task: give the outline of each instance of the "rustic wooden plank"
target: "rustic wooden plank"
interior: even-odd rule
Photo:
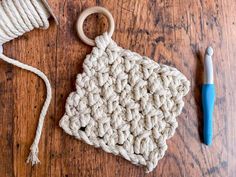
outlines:
[[[51,138],[52,124],[54,116],[54,101],[53,99],[49,111],[47,115],[46,122],[41,140],[40,147],[40,153],[39,157],[44,163],[37,167],[31,168],[31,165],[25,163],[29,152],[29,148],[33,140],[39,116],[45,97],[45,86],[41,79],[38,78],[32,74],[14,67],[13,69],[14,75],[11,97],[14,98],[12,109],[13,107],[13,116],[10,118],[14,121],[13,143],[13,147],[12,147],[14,158],[14,174],[17,176],[29,176],[33,175],[38,176],[44,176],[48,173],[50,165],[50,160],[48,154],[50,154],[50,149],[51,143],[47,143]],[[25,35],[24,37],[14,41],[12,47],[17,52],[13,53],[8,53],[8,56],[15,57],[20,60],[33,66],[36,66],[43,71],[49,77],[50,81],[54,81],[55,79],[55,65],[56,41],[55,39],[56,27],[52,28],[48,31],[37,30]],[[51,82],[53,89],[54,91],[54,84]],[[36,169],[40,169],[37,173]],[[19,53],[20,50],[24,52]]]
[[[236,85],[235,72],[236,65],[234,61],[236,54],[236,3],[232,0],[221,1],[217,0],[202,1],[174,0],[137,0],[113,0],[63,1],[49,0],[60,22],[57,28],[53,23],[48,31],[36,30],[4,46],[6,54],[39,68],[47,74],[53,86],[53,100],[47,116],[40,145],[40,158],[42,163],[36,167],[25,164],[25,160],[28,154],[30,145],[33,139],[38,118],[45,95],[45,90],[43,82],[32,74],[21,70],[0,61],[0,114],[0,148],[0,166],[1,176],[78,176],[82,177],[93,176],[118,176],[210,176],[234,176],[236,172],[236,152],[235,148],[236,143],[235,116],[235,102],[236,94],[234,90]],[[113,38],[120,46],[150,57],[158,62],[176,67],[184,73],[191,81],[191,91],[185,99],[185,107],[178,119],[179,126],[174,137],[168,141],[169,147],[165,156],[159,163],[155,170],[147,175],[142,168],[134,166],[122,158],[109,154],[85,144],[64,133],[58,126],[59,121],[63,114],[65,102],[69,93],[75,90],[74,84],[77,74],[82,72],[82,64],[86,54],[91,53],[91,48],[80,41],[77,36],[75,29],[75,23],[80,12],[84,9],[94,5],[101,5],[110,10],[116,22],[116,28]],[[203,80],[203,67],[202,62],[205,48],[210,44],[215,48],[214,58],[217,96],[216,100],[213,144],[210,148],[202,144],[202,114],[200,96],[200,91]],[[84,28],[87,36],[94,37],[105,31],[108,25],[106,19],[101,15],[93,15],[87,19]]]
[[[226,97],[220,97],[219,101],[219,107],[225,107],[225,112],[221,112],[222,117],[220,118],[227,122],[225,134],[226,134],[227,150],[228,162],[227,160],[228,170],[228,176],[235,176],[236,172],[236,148],[235,150],[236,142],[236,138],[235,119],[236,111],[235,106],[236,102],[235,98],[236,98],[235,86],[236,84],[235,73],[236,63],[234,62],[236,54],[236,39],[235,41],[236,33],[236,14],[232,12],[234,12],[236,8],[236,3],[229,0],[225,1],[222,1],[221,4],[224,10],[222,12],[222,24],[223,28],[222,30],[224,34],[224,40],[222,41],[222,45],[225,49],[219,59],[222,63],[223,68],[218,68],[222,75],[224,75],[225,79],[224,81],[218,81],[225,84],[224,88]],[[218,136],[222,136],[222,133],[218,133]]]
[[[0,170],[4,175],[9,176],[13,176],[13,156],[12,149],[13,143],[12,139],[13,129],[13,120],[12,118],[13,114],[13,110],[8,108],[13,106],[12,89],[13,84],[12,77],[13,79],[12,67],[6,64],[1,61],[0,64],[0,73],[1,77],[0,82],[0,111],[1,115],[0,124],[0,139],[1,137],[0,145],[1,149],[0,156]],[[9,48],[7,52],[11,51],[10,50]]]

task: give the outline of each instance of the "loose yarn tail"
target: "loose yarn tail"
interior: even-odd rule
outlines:
[[[0,58],[4,61],[10,64],[14,65],[18,67],[26,70],[32,72],[41,78],[44,82],[46,86],[47,93],[45,102],[44,103],[43,107],[40,114],[38,125],[36,132],[35,138],[33,144],[32,144],[30,149],[31,151],[27,160],[27,162],[32,162],[32,165],[34,165],[38,163],[39,162],[38,155],[38,146],[42,131],[44,120],[49,106],[51,101],[52,95],[52,91],[50,83],[48,79],[45,74],[36,68],[20,62],[14,59],[8,57],[3,54],[0,53]],[[0,51],[2,50],[0,45]]]
[[[32,30],[35,28],[39,28],[48,29],[49,25],[48,17],[50,16],[48,10],[43,4],[41,0],[33,0],[29,1],[21,0],[2,0],[0,3],[0,59],[10,64],[14,65],[18,67],[34,73],[42,79],[46,85],[47,93],[46,99],[41,111],[37,128],[34,141],[30,149],[31,151],[27,160],[28,164],[30,162],[34,165],[40,162],[38,158],[38,146],[42,131],[44,121],[51,99],[52,95],[51,86],[49,81],[45,74],[38,69],[8,57],[3,54],[2,45],[7,42]]]
[[[27,163],[31,163],[32,165],[32,166],[37,164],[41,162],[40,161],[38,158],[38,147],[36,146],[31,146],[30,150],[31,150],[27,159]]]

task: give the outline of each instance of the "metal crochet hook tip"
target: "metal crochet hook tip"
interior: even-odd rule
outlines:
[[[213,72],[213,63],[212,61],[213,51],[212,47],[208,47],[205,52],[204,65],[204,83],[202,87],[202,95],[203,115],[204,119],[203,134],[204,144],[209,145],[213,144],[212,143],[213,131],[213,113],[214,109],[215,93],[214,79]]]
[[[213,63],[212,61],[213,51],[212,47],[208,47],[205,52],[204,67],[204,84],[213,84],[214,80],[213,73]]]
[[[214,51],[213,52],[213,48],[210,46],[206,49],[206,53],[210,56],[212,56]]]

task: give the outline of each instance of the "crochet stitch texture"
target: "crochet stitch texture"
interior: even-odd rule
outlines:
[[[176,118],[181,112],[184,105],[183,98],[189,91],[190,83],[183,74],[176,69],[168,66],[159,64],[148,58],[120,47],[105,33],[99,36],[95,40],[96,45],[92,50],[91,54],[87,55],[83,65],[84,72],[77,75],[76,86],[76,91],[71,93],[67,99],[66,106],[66,111],[60,122],[60,126],[69,134],[76,138],[96,147],[100,147],[106,152],[121,156],[135,164],[145,166],[148,173],[157,166],[159,160],[163,157],[167,148],[166,140],[172,137],[178,125]]]

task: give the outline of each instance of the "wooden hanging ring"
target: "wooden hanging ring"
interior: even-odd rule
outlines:
[[[90,15],[96,13],[100,13],[106,16],[108,20],[109,23],[108,34],[111,37],[113,34],[115,27],[115,23],[112,14],[106,9],[102,7],[96,6],[88,8],[81,13],[77,21],[76,27],[77,31],[78,34],[80,39],[85,43],[91,46],[95,46],[95,42],[94,40],[87,37],[84,32],[83,28],[83,24],[86,18]]]

